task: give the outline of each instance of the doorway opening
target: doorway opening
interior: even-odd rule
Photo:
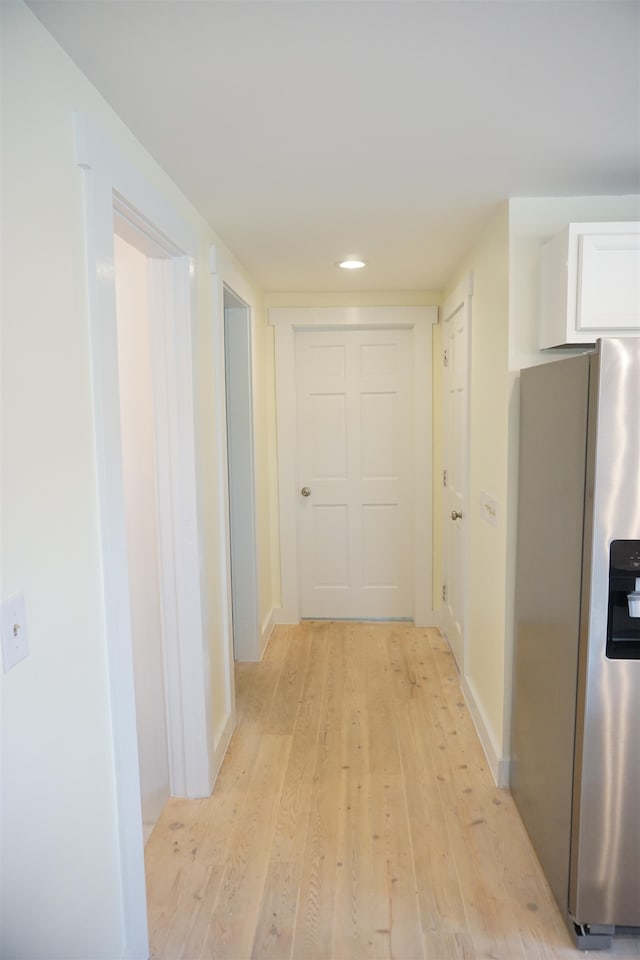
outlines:
[[[223,294],[224,324],[228,488],[232,614],[232,628],[234,659],[242,661],[260,660],[260,627],[258,619],[257,552],[255,510],[255,475],[253,433],[253,412],[251,310],[247,303],[225,285]]]
[[[158,512],[158,487],[155,422],[157,417],[151,346],[154,318],[151,314],[149,282],[151,261],[139,248],[119,236],[116,217],[114,243],[115,283],[118,350],[118,374],[129,597],[142,820],[145,844],[170,794],[170,773],[166,698],[165,645],[159,551],[162,534]]]

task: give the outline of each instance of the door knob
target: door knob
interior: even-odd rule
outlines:
[[[451,511],[451,519],[454,520],[461,519],[463,515],[462,512],[458,512],[455,509]]]
[[[305,497],[309,497],[311,493],[311,492],[310,488],[305,486],[301,490],[301,495]]]

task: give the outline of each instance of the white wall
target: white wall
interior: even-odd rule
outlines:
[[[119,381],[128,567],[136,706],[136,718],[142,815],[146,838],[158,818],[169,795],[169,775],[159,574],[159,542],[156,485],[154,390],[152,376],[147,257],[116,235],[115,240],[115,268]]]
[[[0,952],[3,957],[120,957],[123,951],[114,791],[101,594],[88,332],[85,298],[82,191],[73,153],[71,110],[75,101],[73,72],[29,12],[20,5],[2,4],[3,135],[2,140],[3,283],[2,596],[23,590],[27,603],[30,657],[3,678],[2,757],[2,936]]]
[[[81,110],[116,144],[197,234],[199,247],[194,280],[198,307],[194,325],[195,411],[197,429],[198,513],[204,631],[211,675],[209,694],[216,736],[228,725],[230,707],[222,674],[226,668],[223,605],[224,526],[221,522],[216,357],[209,247],[223,245],[26,7],[14,1],[0,4],[2,23],[2,480],[1,595],[25,592],[31,655],[2,679],[2,778],[1,789],[2,927],[0,951],[2,957],[97,960],[133,956],[124,940],[123,910],[102,592],[85,248],[82,173],[75,163],[73,113]],[[270,545],[266,544],[263,577],[271,584]],[[259,298],[239,266],[234,266],[254,301]]]

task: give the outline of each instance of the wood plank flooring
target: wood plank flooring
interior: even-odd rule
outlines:
[[[543,960],[586,956],[574,949],[508,792],[495,789],[460,690],[454,660],[438,631],[408,625],[310,622],[299,626],[276,628],[261,664],[236,664],[238,725],[211,799],[194,801],[170,800],[147,845],[146,858],[151,957],[157,960],[362,960],[376,958],[447,960]],[[619,936],[609,957],[640,958],[640,939]]]

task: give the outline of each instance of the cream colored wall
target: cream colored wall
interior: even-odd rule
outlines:
[[[1,597],[22,591],[26,598],[30,656],[2,678],[2,957],[115,959],[124,955],[122,900],[102,592],[86,269],[82,174],[74,159],[73,112],[84,111],[194,229],[200,246],[196,266],[197,315],[193,330],[199,523],[205,636],[211,660],[211,698],[215,726],[223,724],[227,704],[221,672],[224,668],[220,585],[224,551],[219,509],[219,454],[216,444],[218,409],[209,244],[224,249],[218,239],[22,2],[1,3],[2,25],[2,480]],[[261,536],[261,575],[268,585],[260,601],[268,608],[271,579],[269,536]],[[260,459],[268,461],[268,430],[258,417]],[[259,524],[269,528],[268,509],[259,503]],[[267,333],[256,350],[266,349]]]
[[[465,682],[489,739],[492,752],[498,760],[503,756],[505,616],[506,510],[508,443],[508,250],[509,230],[508,205],[503,203],[449,284],[446,295],[450,294],[469,273],[473,273],[471,345],[469,444],[470,459],[468,501],[468,602],[466,628]],[[498,524],[494,528],[482,519],[480,501],[482,491],[498,501]],[[441,458],[435,470],[436,478],[442,474]]]
[[[17,4],[2,4],[2,365],[2,596],[25,592],[30,657],[2,678],[2,925],[0,955],[10,957],[120,957],[123,951],[117,856],[116,815],[100,585],[100,567],[88,333],[85,296],[82,197],[79,171],[74,165],[71,112],[74,104],[75,76],[29,12]]]
[[[437,291],[352,291],[347,290],[332,292],[316,292],[300,293],[274,292],[266,293],[264,298],[265,308],[278,307],[320,307],[343,306],[417,306],[438,305],[441,301],[441,294]]]

